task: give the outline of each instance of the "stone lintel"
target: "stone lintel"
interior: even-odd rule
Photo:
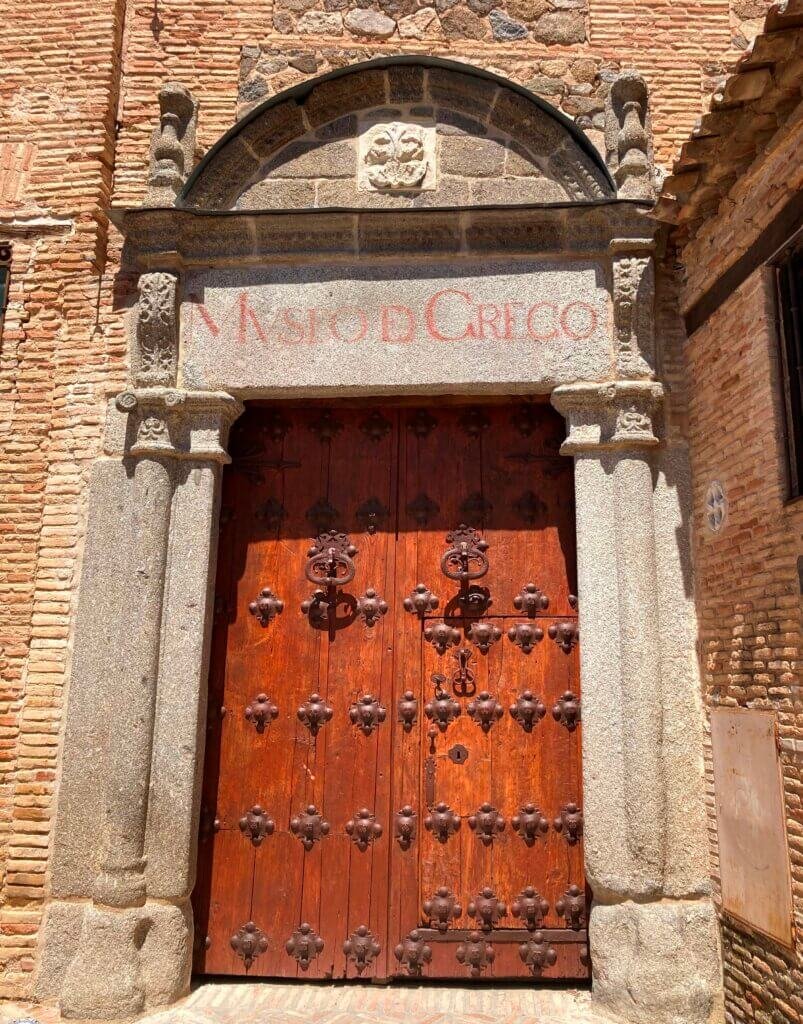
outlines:
[[[153,457],[226,463],[230,461],[226,448],[229,427],[242,412],[242,404],[228,393],[200,391],[187,392],[174,389],[148,388],[127,390],[116,397],[115,404],[117,411],[127,416],[121,453],[139,457]]]
[[[586,382],[559,386],[552,393],[552,405],[567,418],[569,433],[561,448],[561,454],[572,455],[586,452],[653,447],[660,443],[653,430],[653,417],[660,409],[664,395],[663,386],[653,381],[629,380],[595,384]]]
[[[364,255],[373,260],[384,254],[396,259],[460,255],[533,255],[584,256],[607,253],[612,236],[634,250],[651,243],[660,225],[648,216],[648,206],[638,201],[604,200],[584,203],[463,208],[442,208],[407,210],[310,210],[209,213],[177,209],[111,209],[110,217],[126,238],[126,258],[135,269],[158,271],[213,265],[220,267],[263,265],[265,260],[307,259],[316,261]],[[388,252],[388,232],[392,232],[393,244]]]

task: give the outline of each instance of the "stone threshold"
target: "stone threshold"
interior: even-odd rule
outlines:
[[[592,1008],[590,991],[566,987],[539,987],[501,982],[460,983],[405,983],[385,985],[304,981],[274,982],[231,981],[197,983],[190,995],[171,1008],[135,1018],[138,1024],[611,1024],[612,1019]],[[39,1024],[61,1024],[62,1018],[54,1007],[0,1004],[0,1024],[31,1019]]]

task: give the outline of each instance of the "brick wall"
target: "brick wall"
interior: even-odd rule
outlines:
[[[132,282],[119,273],[120,243],[104,213],[110,201],[133,205],[143,198],[150,133],[157,117],[156,92],[165,79],[179,79],[200,99],[199,152],[232,125],[240,106],[336,66],[388,53],[428,53],[472,62],[526,85],[576,119],[591,133],[599,132],[602,94],[609,76],[621,66],[637,66],[650,82],[657,161],[666,166],[723,75],[725,65],[756,31],[765,0],[501,0],[497,6],[481,0],[355,3],[350,0],[241,0],[161,0],[151,3],[8,0],[0,30],[0,240],[14,240],[11,293],[0,354],[0,995],[24,996],[30,989],[39,921],[47,883],[47,859],[65,684],[69,674],[70,616],[76,600],[88,470],[99,449],[106,397],[123,386],[126,356],[121,312],[133,299]],[[247,63],[256,55],[262,63],[256,84]],[[257,95],[238,94],[249,80]]]
[[[797,930],[803,929],[803,695],[800,682],[801,624],[797,564],[803,530],[803,501],[786,503],[785,442],[772,271],[755,272],[691,338],[686,347],[689,400],[689,438],[694,478],[694,537],[701,662],[707,704],[773,709],[777,713]],[[800,117],[793,118],[682,254],[687,274],[681,302],[686,308],[747,248],[781,206],[803,183],[799,155],[803,140]],[[726,1003],[729,1020],[778,1024],[803,1020],[803,957],[726,922],[724,933]],[[726,526],[715,534],[706,527],[704,506],[707,487],[713,479],[722,482],[729,503]],[[717,882],[717,840],[715,828],[710,747],[707,752],[707,778],[713,870]]]

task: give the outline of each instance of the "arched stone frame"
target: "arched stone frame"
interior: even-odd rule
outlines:
[[[174,88],[164,102],[149,208],[114,212],[125,235],[127,260],[140,273],[138,305],[132,317],[132,386],[110,408],[105,454],[93,474],[52,871],[39,994],[60,1001],[65,1016],[113,1017],[172,1002],[188,985],[193,935],[189,898],[193,884],[220,477],[228,431],[244,397],[298,395],[290,380],[228,383],[187,376],[186,347],[180,341],[185,279],[200,268],[224,264],[240,272],[278,261],[371,260],[390,252],[401,261],[427,256],[443,262],[562,259],[568,272],[581,261],[594,263],[611,297],[609,352],[603,366],[581,353],[559,373],[504,381],[479,374],[449,383],[449,390],[466,393],[547,393],[570,425],[564,452],[575,459],[584,700],[584,789],[587,874],[596,902],[590,919],[595,1000],[628,1021],[706,1021],[720,1012],[718,934],[708,886],[702,795],[701,714],[693,646],[694,627],[683,533],[686,468],[683,450],[659,441],[665,390],[655,380],[656,358],[652,324],[654,226],[644,206],[615,198],[608,173],[561,117],[484,72],[433,62],[465,98],[468,81],[492,82],[494,104],[507,95],[525,132],[556,125],[564,131],[559,146],[608,193],[560,203],[479,209],[311,211],[296,215],[229,208],[237,199],[231,181],[252,182],[242,165],[245,138],[254,166],[255,138],[268,139],[265,160],[288,141],[279,131],[300,96],[281,97],[262,107],[212,149],[172,204],[191,129],[194,104]],[[381,73],[387,94],[393,70],[416,65],[389,59],[313,82],[300,97],[307,105],[319,90],[346,104],[348,75]],[[356,393],[352,381],[330,377],[304,385],[309,396]],[[432,393],[436,378],[393,385],[397,393]]]

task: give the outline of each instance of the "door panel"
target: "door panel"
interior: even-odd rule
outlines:
[[[224,476],[198,878],[194,899],[198,929],[196,970],[256,976],[377,978],[418,973],[431,977],[587,977],[584,918],[563,905],[583,899],[580,730],[574,719],[579,694],[571,463],[557,454],[563,423],[546,405],[528,405],[249,408],[232,435],[233,462]],[[460,713],[445,724],[427,716],[427,703],[440,697]],[[444,904],[461,907],[437,925]],[[438,815],[447,814],[450,827],[439,836]],[[333,576],[353,570],[353,577],[342,585]],[[325,711],[316,728],[314,701]],[[568,690],[567,713],[556,707]]]

